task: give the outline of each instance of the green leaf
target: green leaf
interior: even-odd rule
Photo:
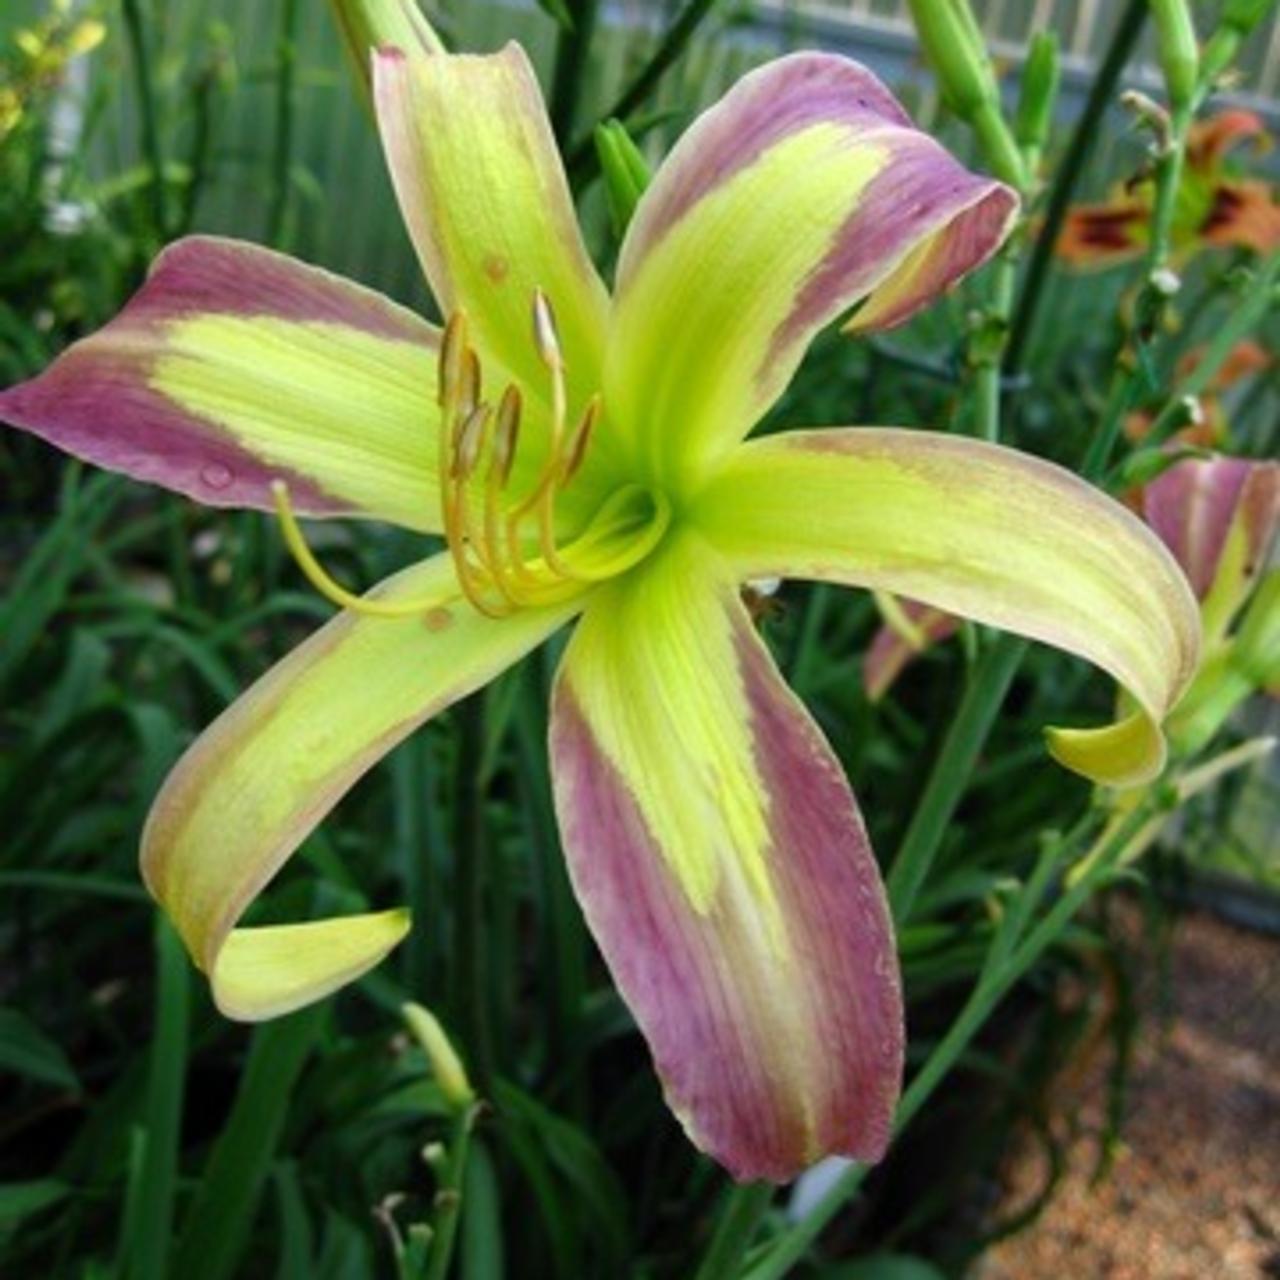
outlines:
[[[260,1206],[261,1194],[299,1075],[307,1062],[328,1009],[322,1003],[256,1028],[247,1066],[236,1099],[189,1211],[174,1257],[172,1273],[188,1280],[229,1280],[237,1271],[249,1232]]]
[[[465,1177],[460,1247],[462,1280],[503,1280],[505,1271],[500,1201],[498,1183],[492,1160],[482,1140],[473,1136]]]
[[[35,1026],[26,1016],[14,1009],[0,1008],[0,1072],[7,1072],[79,1093],[80,1084],[75,1072],[62,1049]]]
[[[40,1179],[24,1182],[0,1183],[0,1231],[15,1227],[24,1219],[66,1198],[73,1189],[64,1182],[54,1179]]]
[[[314,1276],[312,1228],[303,1197],[296,1161],[289,1160],[279,1162],[272,1171],[278,1200],[280,1220],[280,1258],[276,1273],[276,1280],[311,1280]]]

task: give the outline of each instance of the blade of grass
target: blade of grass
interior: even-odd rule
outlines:
[[[228,1121],[217,1143],[187,1215],[170,1274],[189,1280],[228,1280],[235,1274],[255,1216],[297,1080],[312,1050],[328,1009],[322,1003],[255,1029],[248,1063]]]
[[[120,1273],[135,1280],[164,1280],[173,1236],[173,1224],[188,1049],[190,980],[188,960],[179,940],[162,913],[155,913],[155,950],[158,972],[145,1118],[146,1139],[136,1200],[137,1217],[126,1223],[120,1246]]]

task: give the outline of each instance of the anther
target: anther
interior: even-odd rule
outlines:
[[[573,436],[560,472],[558,483],[563,489],[579,470],[582,464],[600,413],[601,405],[600,395],[595,394],[588,403],[582,418]]]
[[[471,414],[480,403],[482,392],[482,374],[479,359],[474,349],[468,348],[464,354],[461,370],[461,383],[459,399],[459,410],[463,415]]]
[[[563,361],[558,332],[553,313],[548,299],[540,289],[535,289],[533,297],[533,327],[535,344],[540,357],[546,365],[553,368],[562,367]]]
[[[451,478],[464,483],[475,471],[482,449],[486,426],[492,414],[490,405],[480,404],[472,408],[462,420],[458,432],[450,473]]]
[[[496,416],[494,442],[490,478],[500,488],[506,485],[510,476],[517,450],[522,409],[522,397],[518,388],[510,383],[505,390],[499,404]]]
[[[438,402],[446,411],[456,408],[463,378],[463,367],[467,351],[467,327],[464,314],[456,311],[450,318],[445,328],[439,352],[438,393]],[[451,415],[447,412],[446,419]]]

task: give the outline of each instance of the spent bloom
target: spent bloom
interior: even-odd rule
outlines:
[[[1099,664],[1130,692],[1132,711],[1116,726],[1052,731],[1051,748],[1067,766],[1104,781],[1129,782],[1157,772],[1165,754],[1158,723],[1194,669],[1198,639],[1194,601],[1169,553],[1133,515],[1064,470],[1004,448],[929,432],[848,427],[745,439],[784,390],[815,333],[858,307],[846,329],[858,333],[902,322],[995,251],[1017,210],[1011,191],[965,169],[913,124],[884,86],[859,64],[819,53],[784,57],[747,76],[688,129],[643,196],[626,236],[611,296],[587,256],[533,71],[516,45],[490,56],[445,55],[408,0],[343,6],[344,28],[363,67],[403,217],[447,324],[440,329],[355,284],[245,243],[196,237],[169,248],[119,318],[0,399],[0,416],[79,456],[215,505],[276,509],[303,567],[344,610],[231,706],[186,753],[158,795],[143,838],[143,872],[229,1016],[265,1019],[319,998],[373,967],[410,927],[402,910],[270,927],[236,927],[247,906],[355,780],[411,731],[574,622],[552,697],[550,741],[558,817],[572,881],[605,959],[651,1048],[669,1103],[694,1141],[740,1177],[787,1178],[828,1152],[877,1159],[887,1146],[903,1061],[903,1012],[889,911],[858,808],[829,744],[784,681],[741,601],[740,584],[769,577],[808,577],[893,592],[1048,642]],[[378,519],[446,538],[448,547],[355,598],[329,580],[302,541],[293,513]]]

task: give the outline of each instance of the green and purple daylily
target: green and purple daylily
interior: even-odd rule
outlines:
[[[799,53],[754,71],[694,123],[662,166],[629,227],[611,296],[587,257],[533,72],[517,46],[491,56],[447,56],[409,10],[383,7],[399,47],[373,22],[370,92],[404,218],[448,325],[441,331],[361,287],[250,244],[197,237],[168,249],[123,314],[32,381],[0,395],[0,416],[83,458],[217,505],[275,509],[310,576],[348,608],[259,681],[190,748],[158,796],[144,835],[143,873],[231,1017],[268,1018],[319,998],[373,967],[409,928],[403,911],[281,926],[236,927],[248,905],[355,780],[413,730],[577,618],[554,689],[550,739],[559,820],[575,889],[608,965],[650,1046],[670,1104],[694,1141],[740,1178],[786,1179],[828,1152],[876,1160],[888,1143],[904,1053],[902,1003],[889,911],[857,806],[830,746],[783,680],[740,600],[741,583],[775,575],[890,590],[1052,644],[1095,662],[1128,689],[1134,711],[1116,726],[1051,731],[1051,749],[1069,768],[1121,785],[1153,776],[1165,755],[1159,722],[1196,666],[1196,605],[1168,551],[1132,514],[1063,470],[1004,448],[917,430],[824,429],[743,441],[782,393],[815,333],[856,306],[849,332],[901,323],[993,253],[1017,212],[1012,192],[966,170],[913,123],[877,78],[843,57]],[[328,581],[300,540],[294,512],[374,518],[446,537],[449,547],[354,599]]]

